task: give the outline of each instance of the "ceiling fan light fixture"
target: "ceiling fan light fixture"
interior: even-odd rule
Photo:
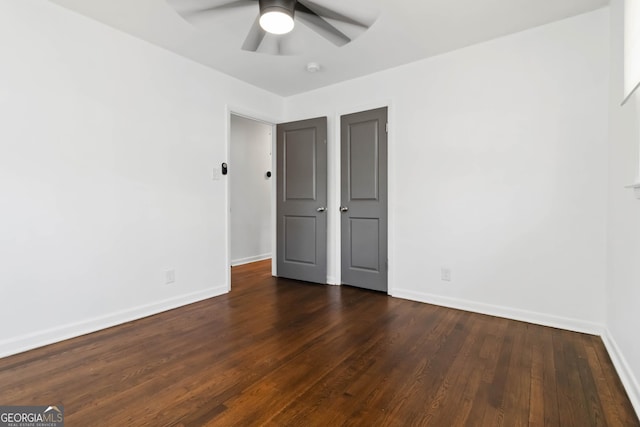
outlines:
[[[260,0],[260,20],[259,18],[260,25],[266,32],[279,35],[289,33],[294,27],[294,20],[293,20],[295,5],[295,1],[285,0]]]
[[[260,20],[260,24],[262,28],[266,31],[270,33],[279,35],[289,33],[294,27],[294,23],[293,18],[289,15],[281,11],[269,11],[261,15]]]

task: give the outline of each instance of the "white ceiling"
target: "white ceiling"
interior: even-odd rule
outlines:
[[[296,94],[397,66],[470,45],[600,8],[608,5],[608,0],[326,0],[313,0],[318,4],[363,20],[375,21],[370,29],[345,46],[338,48],[297,22],[293,33],[284,36],[288,46],[299,55],[280,56],[242,51],[240,48],[258,12],[257,4],[239,9],[218,11],[207,15],[196,27],[186,22],[163,0],[49,0],[55,3],[251,84],[283,96]],[[318,73],[307,73],[306,64],[313,61],[321,64],[322,68]],[[224,3],[228,0],[201,0],[216,4]]]

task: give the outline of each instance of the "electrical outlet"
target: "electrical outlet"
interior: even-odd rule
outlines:
[[[444,281],[450,282],[452,280],[451,277],[451,270],[448,268],[441,268],[441,280]]]
[[[165,283],[168,284],[173,284],[175,281],[175,270],[167,270],[165,273]]]

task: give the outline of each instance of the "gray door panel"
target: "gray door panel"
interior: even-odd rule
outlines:
[[[277,276],[318,283],[326,283],[327,253],[327,225],[326,212],[317,209],[326,207],[327,199],[327,182],[326,117],[277,125],[277,231]]]
[[[342,116],[341,121],[341,208],[341,264],[342,283],[379,291],[387,292],[387,135],[386,131],[387,117],[387,107],[374,110]]]

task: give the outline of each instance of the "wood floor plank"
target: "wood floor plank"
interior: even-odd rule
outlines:
[[[590,341],[586,348],[586,353],[590,367],[591,367],[598,396],[602,402],[603,408],[611,408],[610,411],[604,411],[605,420],[605,424],[610,425],[625,425],[618,412],[617,407],[613,399],[614,392],[613,394],[608,382],[605,373],[600,364],[595,348],[598,344]]]
[[[83,427],[113,425],[140,426],[447,426],[640,426],[638,419],[601,341],[598,337],[403,300],[347,286],[322,286],[271,277],[269,260],[232,268],[233,286],[229,294],[0,360],[0,405],[64,405],[67,425]]]
[[[528,425],[530,404],[531,378],[531,345],[529,337],[529,327],[532,326],[522,322],[513,322],[513,329],[514,341],[505,384],[505,389],[502,402],[501,411],[504,415],[504,425],[515,426],[524,426]]]
[[[597,356],[599,367],[602,371],[601,381],[605,382],[611,391],[611,400],[613,407],[605,406],[605,416],[610,416],[610,414],[616,413],[621,421],[620,425],[629,426],[640,426],[637,415],[627,403],[629,400],[621,381],[602,342],[601,338],[597,337],[593,337],[593,348]]]
[[[539,334],[532,333],[531,348],[531,364],[530,373],[531,377],[530,390],[530,399],[528,423],[530,427],[540,427],[545,426],[545,395],[544,372],[544,347]]]
[[[471,426],[483,426],[486,420],[492,419],[491,413],[495,413],[497,409],[496,405],[491,405],[490,396],[494,376],[498,367],[500,351],[507,332],[509,321],[502,319],[486,316],[487,322],[487,329],[484,333],[484,342],[480,352],[479,362],[484,363],[484,369],[480,386],[475,397],[469,414],[467,417],[466,425]]]
[[[455,425],[464,425],[473,405],[473,401],[481,382],[484,369],[476,361],[484,343],[482,339],[482,331],[486,326],[479,320],[468,326],[469,334],[463,345],[454,357],[450,366],[442,380],[435,394],[431,405],[426,405],[428,409],[423,416],[418,420],[418,424],[423,425],[431,424],[436,425],[450,424]],[[421,393],[420,389],[416,387],[416,392]]]

